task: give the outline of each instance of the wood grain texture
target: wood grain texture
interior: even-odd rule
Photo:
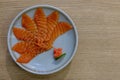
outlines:
[[[120,80],[120,29],[120,0],[0,0],[0,80]],[[76,24],[79,36],[79,44],[78,49],[71,63],[65,68],[59,72],[56,73],[51,75],[44,76],[36,75],[26,72],[16,65],[10,56],[7,47],[6,38],[7,40],[7,33],[10,24],[13,19],[19,12],[25,8],[29,7],[30,6],[37,5],[40,4],[47,4],[55,6],[62,9],[69,14],[75,23]]]

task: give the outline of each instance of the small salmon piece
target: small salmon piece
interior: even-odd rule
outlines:
[[[25,41],[33,41],[34,40],[34,36],[31,32],[20,28],[14,27],[13,28],[13,32],[17,39]]]
[[[54,22],[58,21],[59,17],[59,15],[58,11],[56,11],[52,12],[49,16],[48,14],[47,20],[49,21],[50,20],[56,21]]]
[[[28,53],[33,52],[35,53],[38,52],[37,49],[38,47],[33,44],[35,43],[22,41],[17,43],[12,47],[12,51],[13,50],[21,54],[22,54],[26,52]]]
[[[72,29],[72,26],[66,22],[59,22],[54,29],[53,33],[52,31],[51,39],[49,40],[49,44],[51,44],[52,45],[56,38],[68,31]]]
[[[65,22],[59,22],[55,29],[58,29],[55,31],[59,31],[60,33],[58,35],[61,35],[68,31],[72,29],[72,27],[69,23]],[[55,33],[54,30],[53,33]],[[56,33],[57,33],[58,32],[56,32]],[[57,36],[57,37],[58,37],[59,36]]]
[[[22,17],[22,26],[26,29],[33,32],[36,31],[37,31],[37,27],[34,21],[34,20],[31,19],[27,14],[23,14]]]
[[[52,12],[49,16],[48,14],[47,21],[47,25],[48,29],[47,27],[48,31],[47,35],[46,38],[47,36],[46,41],[49,40],[52,33],[52,32],[56,26],[59,18],[59,13],[56,11]]]
[[[62,54],[62,48],[58,48],[57,50],[55,47],[54,52],[54,58],[57,58],[61,56]]]
[[[33,59],[37,54],[41,53],[39,49],[41,48],[36,47],[32,47],[34,48],[29,49],[26,51],[24,52],[26,53],[21,54],[21,55],[17,60],[17,62],[22,63],[27,63]]]
[[[45,41],[47,37],[46,37],[48,32],[47,29],[47,21],[46,16],[42,8],[39,8],[35,11],[34,20],[37,26],[39,32],[38,35],[44,39]],[[38,41],[39,41],[39,40],[38,39]]]
[[[17,43],[12,47],[12,51],[13,50],[21,54],[25,53],[26,50],[29,45],[27,42],[22,41]]]
[[[21,55],[17,60],[17,62],[22,63],[27,63],[34,58],[37,54],[25,53]]]
[[[46,16],[42,8],[39,8],[35,11],[34,20],[38,28],[39,31],[40,29],[41,28],[47,28],[46,24],[47,22]]]
[[[17,60],[17,62],[19,62],[19,63],[27,63],[30,62],[35,56],[37,56],[38,54],[42,53],[42,52],[47,51],[45,49],[40,48],[38,49],[36,48],[36,50],[34,48],[31,53],[25,53],[21,55]],[[47,49],[48,50],[48,49]]]

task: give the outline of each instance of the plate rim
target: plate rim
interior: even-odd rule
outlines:
[[[14,62],[20,67],[26,71],[31,73],[41,75],[45,75],[52,74],[61,70],[64,68],[70,63],[74,56],[77,50],[78,44],[78,34],[77,29],[75,25],[75,24],[70,16],[61,9],[54,6],[48,5],[35,5],[24,9],[17,14],[10,24],[8,31],[7,38],[7,45],[9,52],[9,53],[11,56]],[[45,7],[54,9],[62,13],[63,15],[67,17],[70,22],[73,26],[75,34],[76,41],[75,42],[75,47],[71,56],[66,62],[66,63],[62,65],[64,66],[59,67],[59,68],[54,70],[50,72],[45,72],[45,73],[34,71],[30,71],[32,70],[28,69],[20,64],[21,63],[17,63],[15,58],[12,52],[9,41],[11,36],[10,37],[10,33],[14,23],[18,18],[20,16],[25,12],[32,9],[37,8],[39,7]]]

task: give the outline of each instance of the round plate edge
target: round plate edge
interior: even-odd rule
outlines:
[[[7,38],[7,42],[8,48],[9,51],[11,56],[17,65],[19,66],[26,71],[27,71],[34,74],[42,75],[46,75],[54,73],[59,71],[66,67],[71,61],[75,54],[78,46],[78,33],[75,25],[73,21],[69,15],[67,14],[62,10],[56,7],[49,5],[34,5],[36,6],[32,6],[27,8],[23,10],[14,18],[9,27]],[[10,32],[13,26],[12,26],[17,18],[21,15],[26,11],[30,10],[31,9],[37,8],[38,7],[47,7],[52,8],[59,11],[65,15],[70,21],[74,28],[76,37],[76,42],[74,51],[71,57],[66,63],[67,64],[65,64],[61,67],[57,69],[54,71],[46,73],[42,73],[34,72],[28,69],[27,69],[21,65],[21,64],[16,62],[15,60],[16,60],[12,53],[9,42],[10,34]]]

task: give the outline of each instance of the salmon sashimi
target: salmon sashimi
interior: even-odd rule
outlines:
[[[19,62],[19,63],[27,63],[34,58],[38,54],[42,52],[41,50],[40,47],[34,46],[34,47],[30,47],[23,54],[21,54],[21,56],[17,59],[17,62]],[[40,52],[41,51],[41,52]]]
[[[12,47],[12,51],[13,50],[19,53],[20,54],[28,53],[32,52],[36,53],[35,50],[36,49],[38,49],[37,45],[36,47],[32,42],[29,42],[21,41],[17,43]],[[34,50],[33,51],[33,49],[34,49]]]
[[[25,53],[26,54],[22,54],[17,60],[17,62],[22,63],[27,63],[34,58],[37,54]]]
[[[72,29],[72,27],[69,23],[65,22],[59,22],[59,13],[57,11],[53,11],[52,13],[47,16],[45,14],[42,8],[37,8],[34,15],[34,19],[30,18],[27,14],[23,14],[22,17],[22,21],[21,19],[22,25],[24,28],[25,29],[14,27],[13,28],[13,32],[15,36],[18,40],[21,40],[15,44],[12,48],[12,50],[20,54],[20,56],[16,61],[20,63],[27,63],[29,62],[35,57],[39,54],[43,53],[43,52],[47,51],[53,47],[53,44],[54,42],[59,36]]]
[[[56,26],[59,18],[59,13],[56,11],[52,12],[49,16],[48,14],[47,21],[47,28],[48,26],[47,30],[48,28],[48,33],[46,34],[50,37],[49,38],[48,40],[49,40],[52,33],[52,32]]]
[[[35,11],[34,20],[38,28],[38,30],[42,28],[46,28],[47,26],[46,25],[47,21],[46,16],[42,8],[39,8]]]
[[[16,38],[20,40],[27,41],[33,41],[35,36],[29,31],[26,30],[21,28],[13,27],[13,32]]]
[[[35,11],[34,20],[37,26],[38,30],[41,34],[41,35],[43,38],[42,34],[43,34],[47,33],[47,29],[46,31],[47,25],[46,27],[47,21],[46,16],[42,8],[39,8]]]
[[[45,51],[45,50],[44,48],[37,48],[35,49],[36,48],[32,49],[32,52],[28,53],[28,52],[21,55],[17,60],[17,62],[22,63],[27,63],[31,61],[34,57],[41,53]],[[46,49],[47,50],[51,49],[49,48],[47,49]]]
[[[25,53],[26,50],[29,45],[27,42],[22,41],[17,43],[12,47],[12,51],[13,50],[21,54]]]
[[[33,32],[36,31],[37,31],[37,27],[34,21],[34,20],[31,19],[27,14],[23,14],[22,17],[22,26],[26,29]]]
[[[72,26],[66,22],[59,22],[54,29],[52,33],[51,38],[49,41],[49,45],[50,43],[52,45],[56,38],[63,34],[64,33],[72,29]]]

